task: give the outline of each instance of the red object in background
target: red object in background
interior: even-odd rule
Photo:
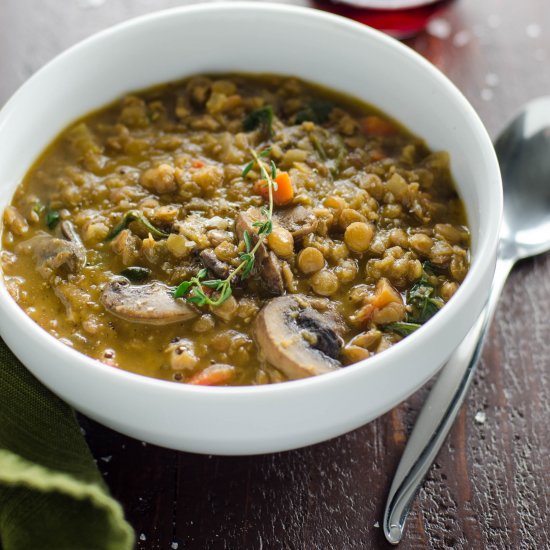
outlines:
[[[424,5],[394,9],[385,9],[378,7],[365,7],[354,6],[350,3],[336,2],[329,0],[316,0],[312,3],[317,8],[350,18],[385,32],[397,38],[405,38],[413,36],[423,30],[430,19],[441,9],[454,0],[425,1]],[[391,6],[392,0],[383,3]],[[372,4],[384,4],[379,1]],[[363,5],[369,2],[359,2]]]

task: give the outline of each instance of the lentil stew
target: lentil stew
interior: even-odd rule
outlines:
[[[469,236],[464,209],[453,183],[447,152],[431,152],[424,141],[369,105],[292,77],[230,74],[192,77],[128,96],[80,120],[61,133],[30,170],[3,214],[2,266],[8,290],[21,307],[39,325],[66,344],[109,365],[153,377],[201,385],[239,385],[271,383],[329,372],[382,352],[427,322],[452,296],[469,270]]]

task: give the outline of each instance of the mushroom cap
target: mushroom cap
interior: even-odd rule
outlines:
[[[118,317],[131,322],[154,325],[165,325],[185,321],[195,317],[198,311],[181,299],[175,299],[171,288],[159,282],[155,282],[145,285],[131,285],[126,279],[118,278],[109,282],[104,288],[101,295],[101,300],[106,310]]]
[[[200,252],[199,257],[202,263],[214,276],[218,278],[223,279],[227,278],[231,270],[229,264],[218,259],[215,253],[212,249],[205,249]]]
[[[309,299],[302,295],[290,295],[272,299],[260,312],[255,321],[254,331],[257,344],[268,362],[280,370],[290,379],[304,378],[336,370],[342,367],[338,357],[343,344],[342,335],[344,324],[341,318],[333,311],[329,309],[322,313],[313,308]]]
[[[294,239],[297,243],[307,235],[315,231],[318,225],[319,221],[315,214],[312,210],[301,205],[296,205],[283,209],[274,212],[274,221],[281,226],[291,232]]]
[[[68,240],[61,238],[55,237],[45,232],[37,232],[37,234],[29,239],[19,244],[17,250],[22,253],[31,254],[36,265],[38,271],[44,278],[49,279],[53,274],[63,276],[77,273],[85,266],[86,260],[86,253],[84,248],[78,241]]]

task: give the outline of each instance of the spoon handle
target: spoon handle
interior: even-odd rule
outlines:
[[[383,522],[384,533],[387,540],[393,544],[398,544],[402,538],[405,524],[414,498],[453,424],[463,402],[475,372],[481,353],[485,336],[507,277],[514,263],[512,259],[502,259],[498,258],[495,274],[488,302],[473,327],[452,355],[442,370],[417,419],[402,456],[391,486],[386,505]]]

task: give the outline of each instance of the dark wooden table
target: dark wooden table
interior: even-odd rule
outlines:
[[[237,458],[191,455],[151,446],[123,436],[82,418],[88,441],[113,494],[122,503],[137,534],[139,549],[356,549],[387,548],[380,525],[386,494],[409,432],[426,395],[426,387],[391,412],[364,427],[332,441],[296,451],[264,456]],[[512,549],[550,549],[550,255],[517,265],[505,290],[473,388],[453,430],[416,501],[401,548]],[[525,101],[550,92],[550,7],[547,0],[459,0],[446,9],[431,31],[408,42],[453,79],[478,111],[493,137]],[[0,0],[0,104],[39,67],[62,50],[91,33],[132,16],[186,2],[172,0]]]

